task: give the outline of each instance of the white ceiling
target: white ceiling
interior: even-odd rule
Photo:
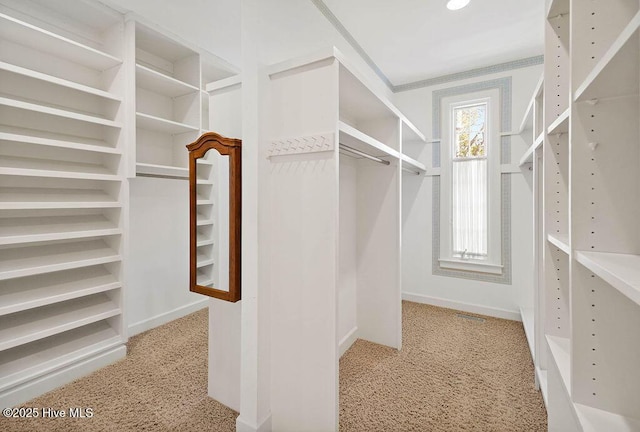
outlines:
[[[451,11],[446,8],[447,0],[323,0],[326,5],[391,82],[395,86],[439,76],[526,58],[543,54],[544,12],[544,0],[472,0],[468,6],[458,11]]]

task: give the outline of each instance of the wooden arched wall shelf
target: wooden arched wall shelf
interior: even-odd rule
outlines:
[[[189,152],[189,179],[190,201],[190,291],[235,303],[241,299],[241,187],[242,180],[241,171],[241,147],[242,143],[241,139],[227,138],[213,132],[207,132],[202,135],[193,143],[186,146]],[[210,149],[216,150],[219,154],[229,156],[229,290],[226,291],[197,284],[197,160],[204,157]]]

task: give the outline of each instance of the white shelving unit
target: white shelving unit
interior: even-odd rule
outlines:
[[[208,130],[209,97],[205,90],[205,83],[228,77],[237,73],[232,67],[211,54],[196,47],[192,47],[148,23],[143,23],[139,17],[131,15],[126,22],[130,56],[128,62],[134,70],[135,86],[130,86],[130,91],[135,94],[136,103],[135,114],[135,133],[131,140],[135,144],[132,152],[136,155],[130,167],[130,175],[184,179],[188,177],[186,144],[194,142],[200,134]]]
[[[640,83],[640,5],[637,0],[591,1],[556,0],[547,3],[549,12],[546,20],[545,87],[544,117],[547,135],[543,146],[544,198],[545,220],[542,235],[545,244],[543,272],[545,284],[538,289],[545,300],[544,326],[546,336],[544,368],[548,369],[548,399],[549,429],[567,431],[640,431],[640,374],[637,367],[640,349],[637,330],[640,326],[640,230],[636,222],[640,203],[637,166],[640,161],[639,93]]]
[[[123,258],[126,247],[124,228],[128,210],[127,188],[123,158],[125,113],[124,22],[122,16],[98,4],[80,3],[63,20],[48,7],[56,7],[46,2],[12,3],[0,15],[0,211],[0,352],[0,406],[13,406],[124,356],[126,336],[122,300]]]
[[[271,146],[267,153],[270,163],[270,192],[271,242],[272,311],[272,380],[287,384],[271,393],[273,429],[296,430],[312,425],[321,430],[338,430],[338,359],[358,337],[398,349],[401,345],[401,206],[402,182],[426,171],[424,164],[403,153],[402,142],[411,140],[424,142],[425,138],[384,95],[374,90],[341,53],[332,49],[318,54],[268,67],[272,108],[269,121]]]

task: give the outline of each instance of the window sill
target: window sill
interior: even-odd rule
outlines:
[[[439,263],[441,268],[473,272],[500,275],[503,273],[503,266],[501,265],[492,264],[478,261],[468,260],[444,259],[439,259]]]

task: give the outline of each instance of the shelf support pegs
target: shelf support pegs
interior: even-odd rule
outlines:
[[[591,151],[595,151],[599,144],[598,142],[592,142],[588,143],[588,145],[591,150]]]
[[[591,99],[586,101],[589,105],[594,106],[599,102],[599,100],[595,98],[593,99]]]

